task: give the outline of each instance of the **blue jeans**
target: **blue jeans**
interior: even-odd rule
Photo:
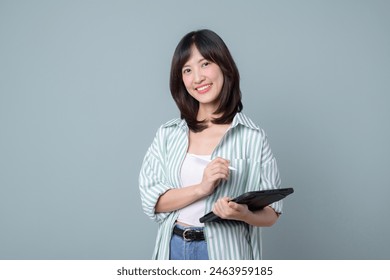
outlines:
[[[185,241],[180,235],[172,234],[170,245],[170,260],[208,260],[207,244],[205,240],[199,241]],[[180,225],[175,225],[181,229],[185,229],[189,227],[184,227]],[[203,229],[196,227],[191,227],[191,229]]]

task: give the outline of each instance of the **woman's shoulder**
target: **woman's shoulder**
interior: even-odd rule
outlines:
[[[160,128],[166,128],[178,126],[182,124],[184,122],[185,124],[185,121],[179,118],[175,118],[173,119],[172,119],[168,121],[163,124],[162,124]]]
[[[187,126],[186,122],[182,119],[178,118],[174,118],[166,122],[161,125],[160,126],[157,131],[157,136],[166,136],[170,134],[175,131],[180,130],[186,131],[187,127]]]
[[[178,139],[184,138],[182,136],[186,133],[186,129],[180,129],[181,127],[185,127],[186,123],[181,120],[180,118],[176,118],[168,121],[159,126],[155,134],[151,147],[153,147],[152,150],[154,149],[163,150],[166,148],[168,142],[169,143],[174,142]]]

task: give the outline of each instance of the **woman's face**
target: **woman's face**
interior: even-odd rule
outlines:
[[[215,111],[219,104],[219,97],[224,81],[223,73],[218,65],[204,58],[194,45],[191,50],[191,55],[189,59],[182,68],[182,76],[183,82],[189,94],[198,101],[200,107],[205,106],[213,107]]]

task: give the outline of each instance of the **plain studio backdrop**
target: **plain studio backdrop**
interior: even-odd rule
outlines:
[[[138,184],[138,176],[143,157],[159,125],[180,115],[170,95],[168,83],[171,57],[178,42],[188,31],[204,28],[212,29],[222,37],[230,49],[240,71],[244,112],[266,131],[280,169],[283,187],[295,187],[295,193],[284,200],[284,213],[274,227],[264,229],[264,259],[390,259],[390,185],[389,181],[390,135],[390,1],[289,1],[177,1],[46,1],[0,0],[0,259],[150,259],[155,241],[157,226],[142,213]]]

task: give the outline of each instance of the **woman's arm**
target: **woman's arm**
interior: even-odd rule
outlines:
[[[169,189],[168,191],[161,195],[156,204],[155,209],[155,213],[169,212],[180,209],[204,197],[205,196],[201,191],[200,185],[189,186],[184,188],[174,189]]]
[[[227,180],[229,176],[229,161],[221,158],[216,158],[207,165],[204,171],[201,183],[191,186],[189,186],[177,189],[170,189],[160,196],[156,204],[155,209],[155,213],[169,212],[180,209],[196,201],[213,193],[215,189],[219,184],[221,180]]]

